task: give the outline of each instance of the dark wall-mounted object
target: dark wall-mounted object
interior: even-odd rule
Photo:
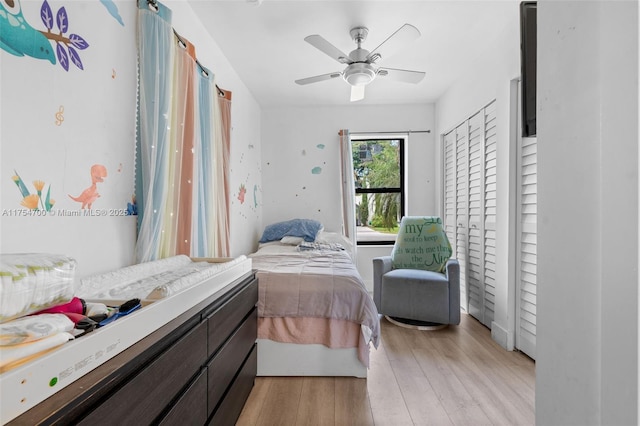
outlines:
[[[520,28],[521,50],[521,66],[522,82],[521,86],[522,92],[521,102],[522,112],[522,137],[530,137],[536,135],[536,80],[537,44],[537,2],[533,1],[524,1],[520,3]]]

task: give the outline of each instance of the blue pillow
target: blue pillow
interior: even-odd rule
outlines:
[[[278,241],[287,236],[300,237],[309,242],[315,241],[317,234],[323,227],[321,223],[315,220],[307,219],[291,219],[293,220],[275,223],[267,226],[264,231],[262,237],[259,241],[261,243],[265,243],[273,241]]]

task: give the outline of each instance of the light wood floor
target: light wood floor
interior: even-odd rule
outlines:
[[[421,331],[404,329],[381,319],[382,339],[379,348],[371,351],[371,365],[367,379],[331,377],[258,377],[237,424],[242,425],[451,425],[531,425],[535,424],[534,407],[535,363],[522,353],[505,351],[491,339],[489,330],[463,312],[461,325],[437,331]]]

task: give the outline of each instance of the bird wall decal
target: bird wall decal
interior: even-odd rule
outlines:
[[[23,15],[20,0],[0,0],[0,47],[9,53],[18,56],[28,56],[39,59],[44,59],[49,60],[52,64],[56,64],[56,58],[50,42],[44,34],[31,26],[25,19]]]

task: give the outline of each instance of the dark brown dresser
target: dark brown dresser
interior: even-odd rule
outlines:
[[[201,424],[234,425],[253,386],[257,368],[256,352],[258,283],[254,271],[246,274],[111,359],[11,421],[10,425],[60,424],[99,425],[103,424],[134,425],[158,424],[165,425],[197,425]]]

